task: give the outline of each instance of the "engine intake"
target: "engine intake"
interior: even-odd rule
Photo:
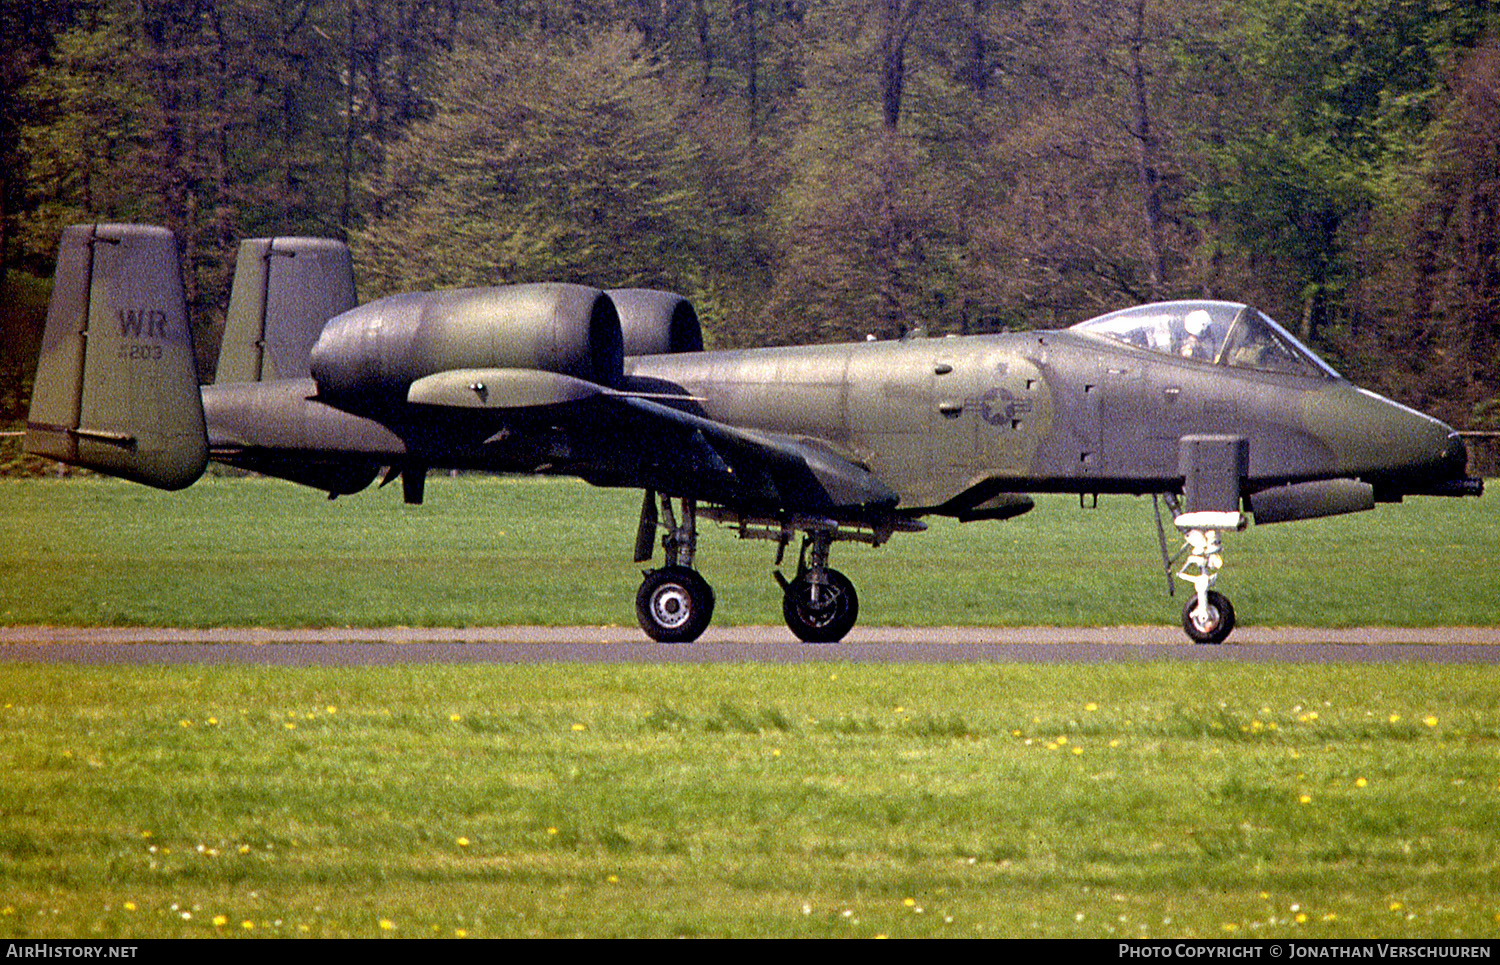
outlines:
[[[702,351],[703,346],[700,321],[692,304],[682,296],[673,293],[646,289],[615,289],[608,292],[618,311],[622,330],[625,356],[655,355]]]

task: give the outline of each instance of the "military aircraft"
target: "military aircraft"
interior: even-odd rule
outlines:
[[[803,641],[838,642],[858,620],[857,590],[829,561],[832,545],[846,540],[880,546],[897,533],[921,531],[926,515],[1002,521],[1034,508],[1029,493],[1128,494],[1164,497],[1185,543],[1173,560],[1157,513],[1164,565],[1193,587],[1181,623],[1195,642],[1221,643],[1235,626],[1233,607],[1213,586],[1222,563],[1222,533],[1262,524],[1361,511],[1411,495],[1479,496],[1460,436],[1445,424],[1348,383],[1277,323],[1253,307],[1218,300],[1146,304],[1094,318],[1064,330],[705,352],[694,307],[673,293],[542,284],[405,294],[356,305],[349,250],[339,242],[309,238],[252,239],[241,243],[215,384],[197,384],[175,237],[153,226],[95,224],[64,231],[26,436],[28,451],[164,489],[189,486],[210,459],[340,495],[401,478],[405,501],[419,504],[431,469],[569,475],[596,485],[644,490],[634,560],[649,562],[660,544],[665,565],[646,571],[636,599],[639,624],[656,641],[692,642],[710,625],[716,596],[694,565],[700,519],[718,521],[740,537],[773,542],[786,626]],[[801,536],[794,576],[781,574],[786,549]]]

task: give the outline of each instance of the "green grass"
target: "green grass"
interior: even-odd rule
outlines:
[[[298,936],[687,936],[1492,937],[1500,932],[1500,699],[1488,667],[1152,664],[1086,666],[832,664],[786,666],[504,666],[340,668],[0,666],[0,934],[7,937]],[[630,621],[638,569],[628,561],[638,497],[564,482],[433,479],[426,507],[404,507],[390,490],[333,502],[274,481],[210,480],[174,496],[101,480],[0,483],[0,622],[207,625],[598,623]],[[836,561],[860,584],[868,623],[1172,623],[1178,605],[1163,599],[1149,503],[1117,498],[1085,512],[1071,499],[1048,499],[1031,515],[1006,524],[939,525],[879,550],[840,546]],[[1226,587],[1248,623],[1496,623],[1495,516],[1486,501],[1417,501],[1355,517],[1234,534]],[[768,547],[707,529],[701,561],[718,588],[720,623],[769,623],[778,612]]]
[[[395,487],[330,501],[315,492],[275,481],[211,478],[173,495],[102,479],[0,481],[0,623],[213,626],[632,624],[640,567],[630,562],[640,495],[564,481],[432,478],[426,506],[404,506]],[[1054,497],[1018,520],[963,525],[936,519],[926,534],[898,535],[884,548],[839,544],[833,559],[858,585],[863,625],[1102,625],[1175,623],[1183,597],[1167,599],[1150,500],[1106,496],[1095,509],[1081,509],[1076,498]],[[1417,499],[1353,516],[1259,528],[1226,536],[1226,567],[1219,586],[1233,598],[1242,625],[1493,625],[1500,622],[1500,517],[1493,494],[1481,500]],[[779,590],[771,579],[773,545],[737,540],[730,530],[704,525],[698,564],[717,590],[717,625],[779,623]]]
[[[1487,669],[1414,665],[1382,668],[1157,664],[1120,666],[515,666],[349,669],[4,667],[0,702],[0,934],[9,937],[298,936],[678,936],[1491,937],[1500,932],[1500,702]]]

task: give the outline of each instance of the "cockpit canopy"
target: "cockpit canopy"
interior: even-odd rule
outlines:
[[[1072,330],[1157,353],[1233,367],[1313,378],[1337,378],[1341,377],[1282,327],[1257,309],[1237,303],[1210,301],[1183,301],[1149,304],[1114,312],[1073,326]]]

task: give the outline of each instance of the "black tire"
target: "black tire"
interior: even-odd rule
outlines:
[[[834,643],[842,639],[854,625],[858,616],[858,597],[852,582],[839,571],[826,569],[827,583],[820,591],[818,604],[813,603],[813,585],[804,573],[787,584],[783,600],[783,615],[788,628],[802,641],[812,643]]]
[[[1210,590],[1207,594],[1207,600],[1210,618],[1206,624],[1200,625],[1193,615],[1197,607],[1196,593],[1189,599],[1184,608],[1182,618],[1183,627],[1188,636],[1198,644],[1220,644],[1229,636],[1235,625],[1235,614],[1229,599],[1219,592]]]
[[[707,628],[711,620],[715,604],[713,589],[697,572],[687,567],[670,566],[647,573],[637,595],[636,606],[639,625],[649,637],[660,642],[683,643],[695,641]]]

